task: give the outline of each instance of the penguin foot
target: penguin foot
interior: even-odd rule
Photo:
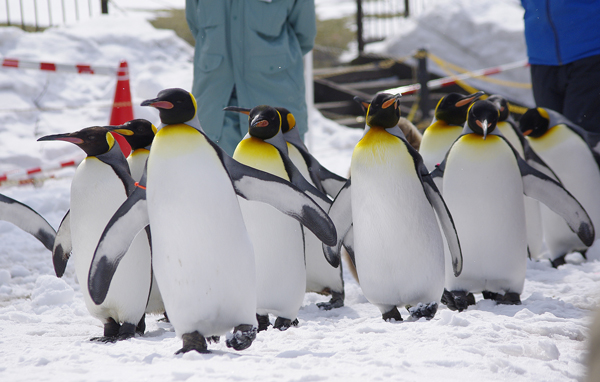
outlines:
[[[401,321],[403,321],[402,317],[397,308],[397,307],[394,306],[391,310],[387,312],[382,314],[382,319],[387,322],[392,322],[392,320],[400,322]]]
[[[344,300],[345,296],[344,292],[331,292],[332,297],[331,297],[330,301],[326,302],[316,303],[317,307],[322,310],[330,310],[335,308],[339,308],[344,306]]]
[[[205,354],[210,352],[207,348],[206,338],[197,331],[190,333],[186,333],[182,335],[183,347],[176,352],[175,355],[186,353],[192,350]]]
[[[117,339],[119,341],[127,339],[132,338],[134,337],[137,330],[137,325],[130,323],[125,322],[121,325]],[[145,324],[144,322],[144,326],[145,328]]]
[[[279,331],[284,331],[291,327],[292,326],[297,326],[299,323],[298,319],[294,319],[292,322],[292,320],[280,317],[277,317],[277,318],[273,326],[275,328],[281,330]]]
[[[499,295],[499,299],[495,299],[497,303],[497,304],[510,305],[521,305],[520,295],[518,293],[512,292],[508,292],[503,295]]]
[[[502,296],[500,294],[488,291],[483,291],[482,294],[484,299],[497,300],[503,297]]]
[[[443,295],[441,301],[444,304],[451,310],[461,312],[466,309],[471,305],[475,305],[475,298],[473,294],[469,292],[461,291],[449,291],[444,289]]]
[[[90,338],[90,341],[97,342],[109,343],[113,343],[117,341],[119,336],[120,326],[113,318],[109,317],[107,321],[104,325],[104,336],[100,337],[96,337]]]
[[[566,259],[565,261],[566,254],[563,255],[558,257],[553,260],[550,261],[553,268],[557,268],[562,265],[566,264]]]
[[[419,303],[415,306],[408,309],[409,313],[413,318],[418,319],[424,317],[428,320],[431,320],[435,315],[437,311],[438,307],[438,302],[431,302],[427,304]]]
[[[209,336],[211,337],[206,337],[206,339],[208,343],[212,343],[216,344],[220,342],[220,336]]]
[[[168,322],[166,323],[170,322],[166,311],[162,314],[164,314],[164,317],[157,320],[159,322]]]
[[[269,329],[267,328],[271,325],[270,323],[268,314],[266,315],[261,315],[257,314],[256,317],[257,317],[258,325],[258,332],[260,332]]]
[[[145,320],[145,314],[143,314],[142,317],[136,327],[136,333],[143,335],[145,331],[146,327]]]
[[[246,349],[251,346],[252,342],[255,340],[257,332],[257,328],[251,325],[247,324],[242,324],[235,327],[232,334],[227,336],[229,337],[226,340],[226,346],[235,350],[240,351]]]

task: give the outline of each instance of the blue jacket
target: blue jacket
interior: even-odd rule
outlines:
[[[195,38],[194,76],[192,91],[198,102],[198,117],[203,128],[211,139],[218,140],[221,134],[225,108],[235,85],[239,107],[249,108],[262,104],[285,107],[294,114],[300,134],[307,132],[307,113],[305,95],[303,56],[313,48],[316,31],[316,21],[314,0],[186,0],[186,18],[191,31]],[[242,128],[248,126],[248,116],[236,113],[239,117]]]
[[[547,65],[562,65],[587,57],[600,54],[600,1],[596,0],[521,0],[522,5],[525,9],[524,19],[525,29],[525,36],[530,64]]]

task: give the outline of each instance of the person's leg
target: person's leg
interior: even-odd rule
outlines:
[[[247,132],[247,124],[243,126],[240,123],[240,114],[236,112],[225,112],[225,114],[221,136],[216,143],[227,152],[230,156],[232,156],[237,146]],[[235,90],[234,90],[229,101],[228,106],[238,106],[237,96]]]
[[[560,78],[561,67],[557,66],[539,65],[531,65],[531,77],[533,94],[537,107],[542,107],[551,109],[560,113],[563,113],[564,90],[563,86],[561,86],[564,81]]]
[[[576,124],[588,131],[600,133],[600,55],[597,55],[576,61],[568,65],[568,83],[563,111],[563,115]]]

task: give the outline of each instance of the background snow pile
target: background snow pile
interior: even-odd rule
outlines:
[[[450,63],[469,70],[483,69],[527,59],[526,47],[524,37],[523,15],[524,11],[519,1],[508,0],[498,1],[482,1],[460,0],[453,1],[429,0],[424,11],[415,18],[401,19],[400,33],[376,45],[368,46],[368,50],[402,58],[412,55],[419,49],[425,48],[431,53]],[[468,80],[468,84],[491,94],[496,93],[504,95],[509,100],[531,107],[535,106],[531,90],[517,87],[501,86],[491,82],[479,80]],[[492,76],[492,80],[506,80],[524,84],[530,82],[529,68],[520,68]],[[450,75],[429,59],[428,68],[433,72],[444,77]]]
[[[215,353],[204,356],[195,352],[176,357],[173,353],[182,346],[169,323],[158,322],[159,316],[148,316],[146,335],[115,344],[90,343],[88,338],[102,334],[102,324],[87,313],[71,260],[62,279],[55,278],[50,253],[34,239],[6,222],[0,222],[0,381],[148,380],[160,381],[239,380],[286,381],[342,380],[353,381],[375,380],[514,381],[557,381],[580,380],[584,374],[585,347],[591,315],[599,300],[600,262],[581,263],[580,255],[570,255],[568,264],[555,271],[547,262],[529,262],[522,306],[497,306],[489,301],[480,301],[463,314],[441,307],[433,321],[383,323],[380,312],[364,298],[356,281],[346,272],[346,307],[327,312],[320,311],[315,304],[327,298],[309,293],[299,314],[300,326],[284,332],[271,330],[259,334],[251,348],[238,353],[226,348],[224,341],[210,347]],[[35,141],[40,135],[78,130],[84,127],[108,122],[116,78],[0,68],[0,172],[24,168],[82,155],[75,146],[56,142],[43,143]],[[154,30],[145,20],[112,16],[30,35],[13,28],[0,28],[0,54],[7,57],[69,63],[86,63],[117,66],[121,59],[129,61],[134,104],[156,95],[159,89],[170,87],[190,88],[192,50],[169,31]],[[311,122],[313,152],[325,166],[344,176],[348,170],[353,146],[361,136],[361,131],[344,128],[316,114]],[[69,206],[70,180],[73,169],[65,169],[39,187],[1,187],[0,191],[33,207],[56,228]],[[136,116],[158,121],[152,110],[135,106]]]

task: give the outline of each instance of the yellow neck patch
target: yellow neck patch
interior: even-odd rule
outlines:
[[[369,163],[378,164],[385,162],[388,156],[396,153],[403,148],[404,144],[400,139],[390,134],[381,127],[371,127],[369,130],[358,143],[354,149],[352,159],[357,161],[364,157]]]
[[[241,163],[242,163],[254,168],[267,172],[285,179],[290,180],[284,166],[279,152],[274,146],[257,138],[251,137],[241,141],[238,145],[232,157]]]

